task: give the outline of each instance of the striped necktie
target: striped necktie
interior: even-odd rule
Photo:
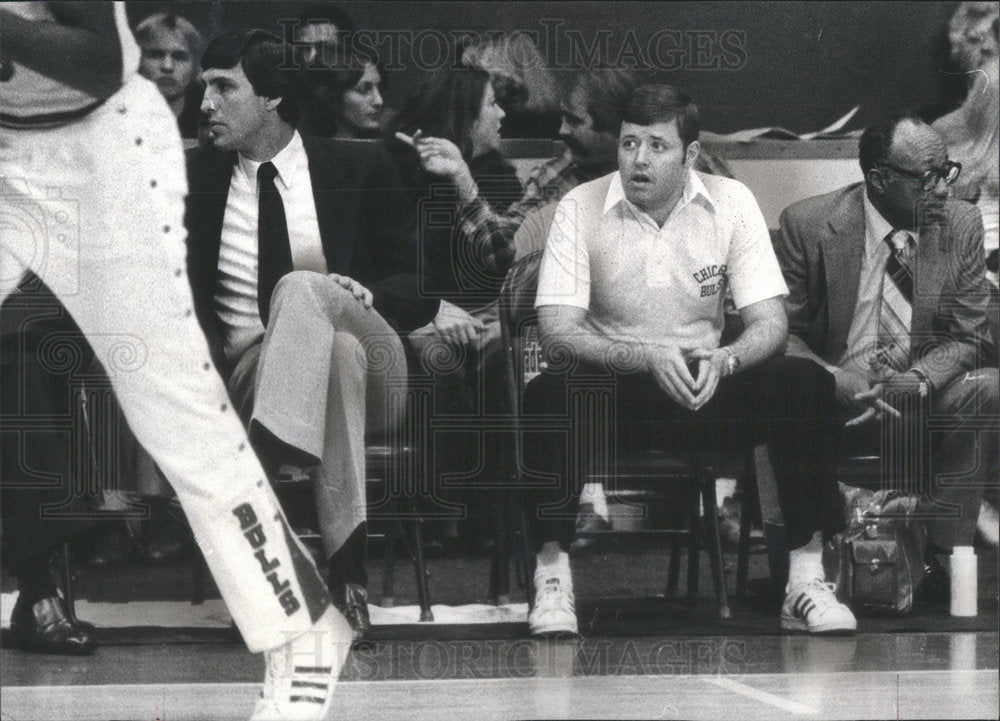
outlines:
[[[891,252],[886,264],[882,285],[881,304],[879,316],[878,341],[876,352],[879,362],[898,371],[904,371],[910,366],[910,329],[912,316],[913,282],[912,266],[913,260],[913,238],[904,231],[891,231],[884,239],[890,248]]]

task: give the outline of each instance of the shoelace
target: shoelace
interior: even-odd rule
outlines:
[[[536,582],[536,606],[546,605],[554,601],[564,608],[569,609],[571,605],[569,602],[568,595],[562,589],[562,582],[559,578],[546,578],[540,587]]]
[[[804,586],[800,592],[794,605],[795,610],[804,618],[815,609],[819,614],[840,603],[836,598],[836,584],[821,581],[817,579],[810,582]],[[810,594],[809,589],[815,589],[818,593]]]

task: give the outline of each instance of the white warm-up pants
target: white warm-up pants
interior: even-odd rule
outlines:
[[[48,130],[0,130],[0,302],[15,290],[27,269],[39,276],[70,312],[107,372],[132,431],[172,483],[222,595],[251,652],[273,648],[312,628],[331,603],[325,587],[308,554],[290,531],[210,357],[207,343],[196,320],[185,264],[184,198],[187,188],[181,143],[174,119],[155,86],[137,75],[90,115],[70,125]],[[345,645],[351,641],[350,628],[338,623]]]

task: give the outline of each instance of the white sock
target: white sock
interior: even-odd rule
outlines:
[[[715,482],[716,488],[717,504],[720,511],[724,506],[725,500],[730,497],[734,497],[737,489],[737,480],[726,478],[717,478]]]
[[[544,544],[536,559],[537,563],[535,573],[536,578],[543,576],[548,577],[555,575],[562,576],[570,576],[571,572],[569,562],[569,557],[567,552],[561,550],[558,543],[553,542]]]
[[[587,503],[592,505],[595,513],[605,520],[608,520],[608,510],[606,497],[601,483],[588,483],[583,486],[579,500],[581,505]]]
[[[822,563],[822,534],[817,530],[807,544],[790,552],[788,585],[786,587],[786,593],[815,579],[822,581],[825,575]]]

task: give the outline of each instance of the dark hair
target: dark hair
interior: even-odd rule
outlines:
[[[298,14],[299,26],[305,25],[327,23],[337,26],[338,34],[351,35],[356,31],[356,25],[352,16],[344,9],[334,3],[314,3],[309,5]]]
[[[282,69],[286,59],[286,46],[280,38],[264,30],[254,29],[236,33],[221,35],[210,42],[202,59],[202,68],[230,69],[240,65],[257,95],[272,98],[281,97],[282,101],[277,108],[278,115],[287,123],[294,125],[298,122],[300,106],[299,89],[290,74]]]
[[[676,120],[678,135],[685,149],[699,137],[699,115],[697,107],[688,96],[672,86],[663,84],[647,84],[639,87],[627,98],[622,116],[622,121],[644,126]]]
[[[180,33],[184,39],[193,58],[197,62],[205,41],[201,34],[189,20],[172,12],[162,12],[150,15],[137,24],[134,30],[134,35],[138,44],[142,49],[152,41],[154,33],[161,30],[173,33]]]
[[[446,67],[432,73],[414,86],[406,96],[389,132],[401,131],[411,136],[417,129],[422,130],[424,135],[445,138],[456,144],[466,160],[470,159],[472,149],[471,128],[481,111],[483,98],[490,79],[488,72],[477,68],[465,67],[450,68]]]
[[[308,85],[322,85],[334,89],[337,93],[338,97],[358,83],[369,65],[373,66],[379,71],[381,79],[379,86],[380,91],[386,87],[387,83],[386,74],[375,56],[369,53],[341,48],[336,53],[332,61],[324,64],[315,64],[301,70]]]
[[[598,132],[610,132],[617,134],[620,128],[625,102],[632,92],[639,86],[639,82],[633,70],[626,68],[616,68],[612,69],[597,69],[581,74],[574,85],[582,89],[586,97],[587,109],[593,121],[593,129]]]
[[[887,160],[896,129],[902,122],[908,121],[923,125],[923,121],[911,109],[904,109],[890,114],[865,130],[859,141],[859,161],[863,174],[867,176],[868,171]]]

